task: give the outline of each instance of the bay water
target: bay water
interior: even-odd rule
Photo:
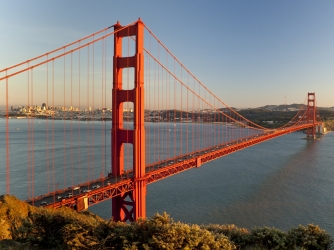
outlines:
[[[318,225],[334,237],[334,133],[328,133],[321,136],[316,140],[304,140],[305,134],[298,131],[245,149],[203,165],[199,168],[186,171],[149,185],[147,189],[147,218],[157,213],[167,212],[176,221],[200,224],[234,224],[239,227],[252,228],[258,226],[274,227],[286,231],[293,227],[312,223]],[[48,145],[45,144],[45,120],[37,120],[33,123],[34,137],[34,195],[39,195],[51,191],[55,188],[46,183],[53,179],[62,178],[64,170],[60,166],[67,162],[71,162],[75,169],[67,168],[69,180],[56,180],[57,185],[70,185],[80,175],[85,176],[85,168],[79,167],[93,157],[101,162],[94,161],[96,174],[90,178],[98,178],[100,174],[106,175],[110,170],[110,123],[94,122],[94,130],[103,130],[104,150],[82,151],[79,157],[71,158],[70,153],[83,146],[85,139],[93,138],[90,142],[90,146],[102,144],[101,132],[93,135],[85,132],[86,122],[78,122],[74,124],[68,121],[58,121],[50,122],[49,126],[54,126],[54,135],[49,134]],[[21,199],[27,199],[27,153],[32,142],[28,145],[27,119],[11,119],[9,123],[10,127],[10,193]],[[6,193],[6,168],[5,119],[0,119],[0,194]],[[62,157],[64,140],[63,127],[76,129],[77,123],[81,123],[81,142],[77,141],[75,132],[70,143],[67,158]],[[111,218],[111,201],[106,201],[88,208],[93,212],[106,219]],[[155,124],[146,123],[151,128],[146,130],[153,133]],[[46,168],[52,170],[54,166],[54,171],[52,176],[46,174]],[[69,132],[65,137],[65,145],[70,136]],[[45,155],[46,146],[50,157]],[[176,127],[187,126],[177,123]],[[56,146],[52,151],[52,143]],[[52,158],[57,160],[52,164]]]

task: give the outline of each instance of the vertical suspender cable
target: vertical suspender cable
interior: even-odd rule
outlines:
[[[180,111],[180,141],[181,139],[180,143],[181,147],[180,151],[182,155],[183,153],[183,145],[184,141],[182,137],[183,137],[182,130],[183,126],[182,121],[183,114],[182,110],[183,106],[182,103],[183,105],[182,96],[182,91],[183,87],[181,83],[180,88],[180,100],[181,104]],[[181,82],[183,82],[182,77],[182,66],[180,69],[180,76]]]
[[[174,78],[174,129],[173,127],[174,133],[174,150],[173,157],[177,156],[176,155],[176,81],[175,77]],[[176,60],[174,57],[174,76],[175,76],[175,60]]]
[[[157,113],[156,102],[156,76],[157,74],[156,69],[157,64],[155,61],[154,66],[154,81],[153,79],[154,85],[153,83],[154,89],[153,93],[154,95],[154,105],[153,103],[154,109],[153,122],[155,122]],[[154,160],[153,160],[155,163],[156,159],[156,146],[157,148],[156,141],[156,137],[157,139],[156,132],[156,127],[154,123]]]
[[[197,82],[198,90],[197,95],[195,100],[196,100],[197,119],[198,124],[197,129],[197,134],[196,139],[197,149],[198,151],[201,147],[201,115],[200,111],[201,107],[201,99],[199,98],[200,94],[200,87],[198,83]]]
[[[90,134],[88,121],[90,117],[90,113],[89,92],[89,85],[90,61],[90,47],[88,44],[87,51],[87,91],[86,89],[87,93],[86,108],[87,106],[86,113],[86,138],[88,146],[87,149],[87,176],[88,188],[89,190],[90,180],[90,164],[91,166],[90,157]]]
[[[200,115],[200,109],[201,101],[197,96],[196,98],[197,116],[197,120],[198,124],[197,129],[196,144],[197,144],[196,150],[199,150],[200,148],[200,140],[201,136],[200,138],[201,125],[200,121],[201,121],[200,117],[201,113]],[[200,97],[200,88],[198,83],[198,94]]]
[[[207,105],[205,101],[206,99],[206,92],[204,88],[204,93],[203,110],[203,114],[204,118],[203,123],[204,128],[203,130],[204,134],[205,134],[203,139],[204,141],[205,142],[203,144],[206,149],[208,146],[208,128],[207,124],[206,124],[208,120],[207,119]]]
[[[78,147],[77,145],[78,151],[78,163],[79,169],[78,173],[79,179],[80,181],[84,181],[82,171],[81,151],[81,140],[80,121],[78,121]],[[78,108],[80,113],[82,113],[81,106],[81,50],[79,50],[78,53],[78,92]],[[79,41],[79,45],[80,47],[80,43]]]
[[[31,196],[34,197],[34,119],[32,119],[31,139],[31,179],[32,183],[31,192]],[[33,76],[33,67],[31,70],[31,106],[33,107],[34,104],[33,99],[33,81],[34,83]]]
[[[10,194],[10,160],[9,141],[9,103],[8,101],[9,97],[8,82],[8,78],[6,78],[6,194]],[[6,71],[6,77],[7,75],[7,69]]]
[[[189,109],[188,104],[189,98],[188,100],[189,96],[188,98],[189,91],[190,90],[186,89],[187,93],[186,92],[187,96],[186,111],[186,116],[187,120],[186,127],[186,153],[188,153],[188,148],[189,132],[188,125],[189,119],[188,121],[189,117]],[[187,76],[188,78],[187,83],[188,88],[189,86],[189,74]]]
[[[160,122],[163,122],[164,112],[164,76],[164,70],[162,66],[161,68],[161,98],[159,98],[160,106],[160,115],[159,122]],[[163,127],[162,123],[161,124],[159,127],[161,132],[160,133],[160,141],[163,142],[161,141],[165,142],[164,145],[165,147],[166,143],[164,139]],[[159,146],[160,150],[159,156],[166,152],[165,151],[161,143],[160,144]],[[163,60],[163,56],[161,56],[161,61]],[[159,157],[159,162],[161,161],[161,157]]]
[[[150,101],[151,99],[151,94],[150,96],[151,90],[151,81],[150,83],[151,76],[150,78],[151,71],[150,66],[151,68],[150,61],[150,57],[148,53],[144,50],[147,56],[147,68],[146,66],[147,72],[146,70],[147,74],[146,75],[148,79],[146,81],[146,90],[145,94],[146,96],[145,100],[146,98],[147,115],[148,119],[150,119],[151,109]],[[146,160],[146,164],[152,162],[151,159],[151,145],[147,143],[146,144],[146,151],[147,155]],[[151,127],[149,124],[147,127],[146,136],[147,138],[147,135],[151,136]],[[151,51],[151,35],[149,38],[149,51]]]
[[[168,137],[169,135],[168,151],[169,153],[168,158],[170,158],[172,153],[171,150],[172,149],[171,142],[172,144],[171,139],[172,133],[171,122],[172,124],[171,115],[171,109],[172,111],[171,106],[171,76],[172,75],[168,74],[168,90],[169,94],[167,95],[169,95],[168,102],[169,118],[169,132]]]
[[[91,141],[92,159],[92,178],[94,181],[94,167],[95,169],[94,162],[94,153],[95,149],[94,142],[95,136],[94,138],[95,132],[94,128],[95,120],[95,108],[94,104],[95,98],[95,85],[94,87],[95,81],[95,43],[93,43],[93,48],[92,57],[93,61],[92,64],[92,85],[93,90],[92,91],[92,118],[90,122],[91,124],[92,141]],[[93,35],[93,39],[94,41],[94,37]]]
[[[66,64],[65,57],[64,55],[63,68],[63,106],[62,110],[63,120],[63,155],[63,167],[64,187],[67,187],[66,178],[66,120],[64,116],[65,116],[66,110],[66,101],[65,103],[66,87],[65,70]],[[63,52],[65,53],[65,47]]]
[[[28,104],[27,109],[28,115],[27,119],[28,117],[28,143],[27,147],[28,157],[28,165],[27,163],[28,171],[28,198],[32,198],[31,195],[31,178],[30,174],[31,170],[30,171],[31,166],[30,153],[31,146],[30,148],[30,121],[29,117],[30,107],[30,70],[28,70],[27,72],[27,76],[28,92],[27,90],[28,98]],[[29,61],[28,63],[28,68],[29,66]]]
[[[217,105],[216,102],[216,98],[214,97],[213,96],[214,100],[214,106],[215,108],[214,113],[215,111],[214,116],[214,123],[215,121],[214,125],[215,137],[214,135],[215,143],[213,144],[217,145],[219,142],[219,127],[220,129],[219,122],[219,116],[218,109],[219,111],[219,106],[215,106]]]
[[[104,59],[104,103],[103,101],[105,110],[106,114],[108,110],[107,107],[106,97],[107,89],[106,91],[107,85],[107,78],[106,74],[107,62],[106,60],[107,56],[107,51],[108,39],[106,36],[105,42]],[[107,159],[106,160],[107,152],[107,143],[106,141],[107,137],[106,128],[107,120],[105,120],[104,127],[104,133],[105,141],[104,139],[105,144],[104,151],[104,173],[107,174],[107,163],[106,165]]]
[[[71,53],[70,62],[70,70],[71,74],[70,83],[71,87],[70,92],[70,120],[71,118],[70,125],[70,142],[71,160],[71,186],[74,186],[74,155],[73,149],[74,151],[73,138],[73,53]]]
[[[106,40],[104,38],[102,41],[102,54],[101,58],[102,62],[102,79],[101,83],[102,87],[101,96],[101,123],[102,121],[101,128],[102,145],[101,150],[102,155],[101,158],[101,173],[105,173],[104,166],[105,168],[105,126],[106,122],[105,115],[106,110],[104,108],[104,95],[105,89],[104,91],[105,79],[105,44]],[[103,186],[104,188],[104,182],[102,182]]]
[[[195,105],[194,100],[195,102],[195,97],[192,93],[191,98],[192,96],[192,103],[191,107],[192,113],[192,130],[191,134],[192,146],[192,150],[191,150],[192,152],[195,151],[195,143],[194,141],[195,131],[194,131],[196,126],[195,125],[194,110],[195,112]],[[195,82],[193,82],[194,84],[194,92],[195,90]]]
[[[46,156],[47,174],[47,186],[48,194],[51,190],[50,189],[50,171],[49,152],[49,126],[48,121],[49,116],[47,112],[46,119]],[[49,97],[48,99],[49,93],[49,63],[47,63],[47,69],[46,92],[46,105],[45,109],[48,110],[49,108]],[[48,59],[48,54],[47,56],[47,61]]]
[[[148,119],[151,119],[150,118],[152,108],[151,107],[151,74],[151,61],[149,56],[147,53],[148,73],[148,79],[146,82],[149,84],[146,84],[147,91],[145,92],[147,95],[147,99],[146,97],[147,102],[146,102],[148,113]],[[149,156],[145,159],[148,163],[152,163],[151,156],[151,147],[149,144],[145,144],[147,145],[147,149],[146,151],[148,155]],[[147,133],[150,137],[151,135],[151,127],[149,124]],[[149,45],[149,50],[151,50],[151,38],[150,36]],[[151,120],[147,120],[149,121]],[[148,139],[147,141],[149,141]]]
[[[92,137],[91,144],[92,156],[91,154],[92,161],[91,159],[92,169],[92,179],[96,178],[95,177],[94,173],[95,171],[95,162],[94,155],[95,147],[94,143],[95,135],[95,102],[95,78],[95,43],[93,43],[92,46],[93,47],[92,50],[92,106],[91,113],[92,118],[90,122],[91,124],[91,131]],[[94,34],[93,36],[93,41],[94,39]]]
[[[166,153],[166,158],[170,158],[170,135],[169,131],[170,113],[169,105],[170,95],[169,74],[166,72],[166,93],[166,115],[165,113],[166,121],[166,146],[165,150],[167,154]],[[168,67],[168,54],[166,50],[166,67]]]
[[[194,95],[195,94],[191,94],[192,102],[191,108],[192,112],[192,130],[191,134],[192,146],[192,150],[190,151],[194,152],[195,150],[195,143],[194,141],[195,131],[194,131],[196,126],[195,125],[195,116],[194,118],[195,105],[194,100],[195,102]],[[193,89],[195,92],[195,82],[193,82],[194,83],[194,87]]]
[[[238,136],[238,139],[241,138],[243,133],[242,120],[240,116],[237,116],[237,119],[236,119],[238,123],[237,124],[238,129],[239,127],[238,132],[239,135]]]
[[[158,69],[158,81],[157,79],[158,90],[157,97],[158,95],[157,106],[157,125],[158,123],[159,124],[160,116],[160,109],[159,111],[160,105],[159,106],[160,100],[160,91],[159,93],[160,87],[160,68],[161,68],[159,64],[157,65]],[[157,139],[157,146],[158,148],[157,152],[158,156],[157,159],[159,163],[160,159],[160,126],[158,125],[157,128],[158,132]],[[160,63],[160,47],[158,44],[158,63]]]
[[[229,108],[229,119],[228,117],[229,123],[229,128],[232,128],[228,131],[229,137],[228,141],[230,142],[232,140],[232,136],[233,128],[231,125],[231,117],[230,119],[231,115],[231,111]]]
[[[55,112],[54,95],[54,87],[55,83],[54,78],[55,74],[54,73],[54,60],[52,60],[52,182],[53,186],[52,188],[55,192],[55,137],[54,128]]]
[[[212,99],[213,97],[212,105],[213,105],[211,117],[212,118],[211,123],[212,121],[212,130],[213,130],[211,134],[213,135],[210,135],[214,137],[212,139],[211,142],[212,140],[212,145],[209,146],[213,146],[217,144],[215,144],[216,138],[216,124],[215,126],[216,110],[215,99],[211,94],[210,96]]]

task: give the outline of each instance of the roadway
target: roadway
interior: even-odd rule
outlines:
[[[198,167],[202,164],[215,159],[234,152],[276,137],[313,126],[313,124],[307,124],[278,130],[269,130],[264,133],[251,136],[225,143],[217,145],[193,152],[168,159],[152,164],[146,166],[146,176],[147,184],[149,184],[191,168]],[[34,200],[28,200],[27,203],[36,206],[56,207],[67,206],[75,208],[77,200],[81,197],[88,197],[88,205],[92,205],[102,201],[106,200],[133,189],[133,170],[127,170],[120,176],[109,176],[71,187],[34,198]]]

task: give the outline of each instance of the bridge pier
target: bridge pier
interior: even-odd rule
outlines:
[[[121,176],[124,171],[124,143],[129,143],[133,144],[133,171],[134,187],[133,191],[127,192],[119,196],[112,198],[112,215],[115,221],[134,221],[140,218],[146,218],[146,192],[145,167],[145,140],[144,117],[144,58],[143,49],[144,25],[140,19],[134,25],[124,28],[118,23],[114,25],[115,32],[114,39],[113,83],[112,98],[112,175],[117,176]],[[134,119],[133,130],[125,130],[123,127],[123,102],[132,102],[134,110]],[[122,68],[134,67],[134,89],[124,90],[122,84]],[[122,38],[130,36],[135,36],[135,55],[128,57],[122,57]]]

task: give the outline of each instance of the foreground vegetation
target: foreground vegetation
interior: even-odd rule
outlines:
[[[175,222],[166,214],[161,215],[157,214],[149,220],[142,220],[129,224],[104,220],[88,212],[78,213],[67,208],[56,210],[32,207],[14,197],[5,195],[0,197],[0,249],[133,249],[185,249],[250,249],[331,249],[333,241],[328,233],[314,225],[300,226],[287,232],[272,228],[255,228],[250,231],[231,225],[206,225],[201,226]]]

